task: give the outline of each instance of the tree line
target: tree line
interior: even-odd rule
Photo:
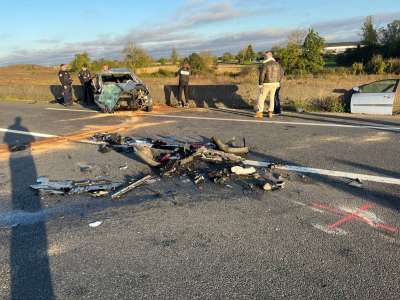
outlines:
[[[362,34],[362,39],[359,45],[356,49],[349,49],[344,53],[337,56],[337,62],[339,66],[352,67],[354,73],[364,73],[362,72],[379,74],[388,73],[400,73],[400,20],[396,20],[386,25],[386,27],[377,28],[374,23],[373,17],[371,16],[366,18],[361,30]]]
[[[149,52],[136,43],[130,43],[123,51],[123,60],[92,60],[87,53],[77,53],[70,64],[72,71],[78,71],[85,63],[94,71],[100,71],[103,65],[107,65],[112,68],[125,67],[133,70],[154,65],[177,65],[185,61],[189,62],[194,72],[211,72],[216,62],[227,63],[252,64],[263,60],[263,51],[256,52],[251,44],[243,48],[235,55],[228,51],[218,58],[209,52],[193,53],[186,57],[181,57],[176,48],[173,48],[169,57],[162,57],[157,60],[152,57]],[[371,17],[367,17],[361,29],[362,37],[357,48],[348,50],[344,53],[330,58],[334,60],[337,66],[349,67],[356,74],[365,72],[381,74],[385,72],[400,73],[400,59],[396,57],[400,56],[400,20],[394,21],[383,28],[376,28]],[[287,74],[296,74],[319,73],[324,69],[328,56],[324,52],[325,40],[318,32],[311,28],[307,31],[298,30],[291,33],[284,45],[272,47],[273,52],[284,68]]]

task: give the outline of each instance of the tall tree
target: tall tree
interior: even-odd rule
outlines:
[[[292,44],[301,45],[304,43],[305,38],[307,35],[307,31],[299,29],[291,32],[288,37],[288,44]]]
[[[83,52],[85,53],[79,53],[75,55],[73,60],[70,62],[71,70],[71,71],[75,72],[80,70],[84,64],[89,65],[90,63],[90,58],[88,54],[89,53]]]
[[[400,50],[400,20],[396,20],[389,24],[388,24],[386,28],[382,28],[379,32],[380,38],[381,43],[386,47],[387,51],[387,56],[392,57],[399,56]]]
[[[226,63],[231,62],[235,59],[234,55],[229,52],[225,52],[222,57],[222,62]]]
[[[246,55],[246,61],[252,62],[256,58],[256,54],[253,49],[253,47],[250,43],[250,45],[248,45],[248,48],[247,46],[245,57]]]
[[[130,69],[135,70],[138,68],[145,67],[149,66],[153,61],[153,59],[149,53],[141,47],[136,44],[131,42],[128,45],[123,51],[123,53],[125,56],[125,63]]]
[[[311,27],[305,39],[302,49],[302,54],[303,62],[305,66],[305,70],[312,73],[317,72],[323,69],[324,65],[323,53],[325,44],[325,40]]]
[[[362,27],[362,42],[367,46],[376,46],[378,43],[378,34],[373,22],[373,18],[372,16],[368,16],[365,21]]]
[[[178,63],[179,59],[178,52],[177,54],[177,50],[175,47],[172,49],[171,56],[171,61],[173,65],[176,65]]]

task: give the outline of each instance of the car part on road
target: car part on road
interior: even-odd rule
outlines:
[[[257,172],[255,168],[253,167],[245,168],[240,166],[236,166],[231,168],[231,172],[237,175],[244,175],[244,176],[248,175],[252,175],[256,173]]]
[[[106,180],[90,180],[74,181],[70,180],[60,181],[52,181],[45,177],[38,177],[37,180],[37,184],[31,185],[31,188],[38,191],[49,194],[58,195],[70,195],[88,193],[97,193],[101,191],[105,191],[109,192],[115,190],[123,184],[118,182],[113,182]]]
[[[212,139],[213,143],[217,145],[218,149],[227,153],[238,154],[246,154],[250,151],[248,147],[240,147],[242,148],[236,147],[230,147],[226,144],[216,137],[213,137]]]
[[[144,177],[131,183],[127,186],[121,190],[117,192],[112,195],[112,199],[115,200],[119,198],[125,194],[138,187],[147,184],[150,180],[154,179],[154,176],[150,175],[148,175]]]
[[[136,154],[141,160],[147,164],[152,167],[159,167],[161,164],[158,162],[154,160],[154,157],[150,147],[149,147],[145,145],[137,145],[139,146],[135,146],[134,149]]]

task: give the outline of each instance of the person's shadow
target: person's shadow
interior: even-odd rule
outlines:
[[[34,160],[29,150],[24,152],[14,153],[11,152],[9,162],[12,187],[12,208],[14,213],[18,212],[24,222],[12,226],[10,249],[11,286],[10,299],[53,299],[54,297],[48,253],[48,246],[45,220],[30,224],[29,219],[30,214],[40,212],[42,208],[40,197],[34,194],[30,190],[29,186],[35,183],[37,177],[37,173]],[[7,132],[3,140],[11,150],[15,144],[17,136],[13,133]],[[7,129],[28,132],[30,131],[22,125],[22,118],[16,117],[14,124]],[[34,138],[30,136],[24,140],[28,143],[34,142]]]

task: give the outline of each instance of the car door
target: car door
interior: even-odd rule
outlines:
[[[399,79],[390,79],[378,81],[359,87],[357,91],[352,95],[351,104],[351,113],[371,114],[388,115],[393,115],[393,107],[396,93],[399,83]]]

